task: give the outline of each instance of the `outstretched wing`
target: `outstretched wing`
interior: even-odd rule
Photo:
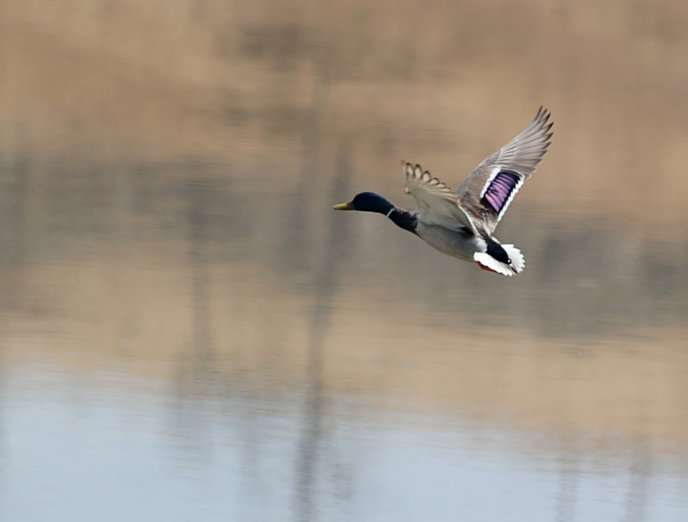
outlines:
[[[439,225],[452,229],[458,229],[466,227],[473,231],[474,227],[465,212],[460,208],[457,196],[452,189],[426,171],[418,164],[404,163],[405,180],[405,192],[412,194],[417,203],[418,209],[417,218],[425,223]]]
[[[506,145],[483,160],[462,183],[455,191],[459,204],[473,220],[480,223],[487,233],[492,233],[508,208],[511,202],[525,181],[535,170],[550,145],[552,134],[551,129],[550,112],[541,106],[532,123]]]

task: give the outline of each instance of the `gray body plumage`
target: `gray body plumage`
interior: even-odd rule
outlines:
[[[474,261],[474,252],[482,252],[486,251],[486,243],[483,238],[474,234],[466,228],[452,229],[439,225],[435,225],[418,220],[416,226],[415,233],[429,245],[438,250],[453,257],[468,261]]]

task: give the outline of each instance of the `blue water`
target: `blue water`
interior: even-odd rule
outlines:
[[[536,435],[481,429],[431,416],[377,414],[366,410],[352,416],[352,405],[336,400],[329,402],[316,437],[304,453],[300,396],[286,396],[275,402],[259,402],[246,397],[194,398],[178,402],[143,382],[139,391],[127,391],[117,375],[89,376],[98,387],[77,388],[57,377],[46,383],[27,368],[4,382],[1,515],[5,521],[58,520],[300,520],[506,520],[627,520],[680,521],[688,514],[685,465],[672,459],[638,455],[596,456],[555,452],[539,447],[542,443]]]

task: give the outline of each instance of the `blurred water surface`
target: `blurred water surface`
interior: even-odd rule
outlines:
[[[367,520],[680,521],[688,519],[688,275],[686,147],[688,112],[686,5],[614,1],[600,5],[551,2],[361,3],[343,1],[327,8],[305,2],[110,2],[75,0],[50,9],[41,2],[0,2],[0,463],[0,519],[11,521],[60,520]],[[483,158],[526,126],[541,103],[551,108],[556,123],[553,146],[508,213],[496,236],[521,248],[529,266],[512,281],[440,254],[379,216],[335,213],[330,207],[362,190],[375,190],[404,206],[400,160],[418,161],[449,184],[457,184]]]

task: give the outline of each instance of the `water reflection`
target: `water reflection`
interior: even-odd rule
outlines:
[[[666,459],[685,460],[686,397],[683,384],[688,360],[683,350],[684,279],[678,275],[662,293],[657,288],[680,260],[685,245],[646,239],[640,234],[579,230],[552,222],[541,228],[542,211],[520,217],[528,226],[523,245],[533,270],[508,288],[470,267],[427,251],[412,238],[398,233],[383,220],[342,221],[328,211],[317,224],[296,252],[279,239],[271,248],[305,264],[282,266],[273,257],[242,248],[252,241],[240,231],[260,198],[232,199],[232,188],[210,167],[178,166],[176,187],[151,208],[144,206],[113,223],[112,212],[89,212],[88,230],[39,221],[25,227],[27,238],[47,238],[59,247],[47,251],[40,241],[22,243],[22,258],[7,258],[3,307],[6,369],[16,378],[7,381],[13,413],[4,423],[16,438],[26,430],[39,431],[45,407],[56,416],[64,446],[54,450],[70,453],[69,438],[79,435],[60,411],[82,393],[93,397],[90,409],[109,408],[109,415],[122,415],[118,405],[103,403],[104,396],[122,394],[139,379],[159,381],[168,401],[153,399],[146,414],[157,427],[153,443],[173,440],[173,459],[197,470],[182,482],[188,485],[226,458],[239,461],[217,477],[218,495],[226,482],[241,482],[236,498],[252,498],[245,512],[300,520],[331,519],[334,510],[367,511],[366,490],[372,477],[386,510],[402,492],[392,474],[400,459],[412,459],[407,473],[446,472],[445,480],[475,482],[475,476],[456,475],[458,463],[443,464],[423,449],[426,444],[472,462],[475,451],[500,459],[545,454],[537,459],[556,464],[527,478],[535,488],[550,475],[560,477],[559,490],[548,493],[550,501],[540,504],[543,519],[577,520],[591,503],[591,476],[617,500],[606,506],[612,519],[641,520],[686,509],[679,496],[659,494],[654,482],[668,480],[669,491],[677,491],[684,474],[668,465]],[[300,197],[332,201],[335,194],[350,192],[351,151],[341,152],[330,187]],[[553,257],[549,246],[556,237],[598,237],[590,243],[606,249],[572,249]],[[434,518],[452,519],[456,512],[447,505],[451,492],[414,490],[416,495],[439,502]],[[49,374],[69,376],[52,383],[31,386],[28,396],[21,383],[47,371],[35,361],[52,361]],[[275,223],[275,238],[288,238],[292,225],[275,217],[286,208],[283,201],[260,218]],[[359,452],[370,457],[380,452],[386,456],[382,473],[360,465]],[[613,259],[631,243],[637,251],[657,251],[653,258],[633,255],[624,266]],[[117,382],[83,378],[90,372],[112,369],[122,375]],[[272,491],[277,470],[290,491],[277,502]],[[156,176],[141,167],[124,170],[149,179],[146,192],[155,193]],[[138,416],[111,427],[137,434]],[[80,210],[63,205],[62,224],[76,221]],[[13,417],[28,400],[36,417]],[[409,436],[389,455],[386,440]],[[521,480],[506,468],[493,472],[506,480]],[[282,450],[279,460],[265,459],[275,444]],[[493,429],[504,442],[484,444]],[[274,511],[260,510],[265,502],[281,506]],[[127,451],[116,444],[96,451]],[[2,234],[12,238],[12,217]],[[45,400],[56,393],[65,397],[56,403]],[[493,477],[475,491],[494,487]],[[19,483],[31,489],[33,482],[20,476]],[[54,197],[49,183],[41,199]],[[233,220],[223,217],[229,200]],[[133,198],[121,193],[117,205]],[[18,457],[31,460],[28,447]],[[597,457],[611,461],[586,465]]]
[[[340,3],[325,17],[268,4],[238,7],[192,2],[178,10],[149,3],[100,11],[75,5],[74,17],[12,4],[4,9],[0,138],[0,339],[3,385],[1,399],[2,519],[193,520],[683,520],[687,515],[688,396],[685,392],[688,299],[685,183],[682,177],[685,109],[680,54],[684,37],[674,26],[683,5],[661,6],[649,14],[621,1],[604,8],[577,6],[441,6],[431,10],[412,3],[392,14],[383,6]],[[337,216],[330,206],[362,188],[377,190],[403,205],[399,159],[423,162],[448,182],[460,181],[477,160],[509,138],[540,102],[552,107],[556,122],[554,146],[498,231],[498,238],[518,244],[529,262],[526,272],[509,282],[434,252],[378,215]]]

